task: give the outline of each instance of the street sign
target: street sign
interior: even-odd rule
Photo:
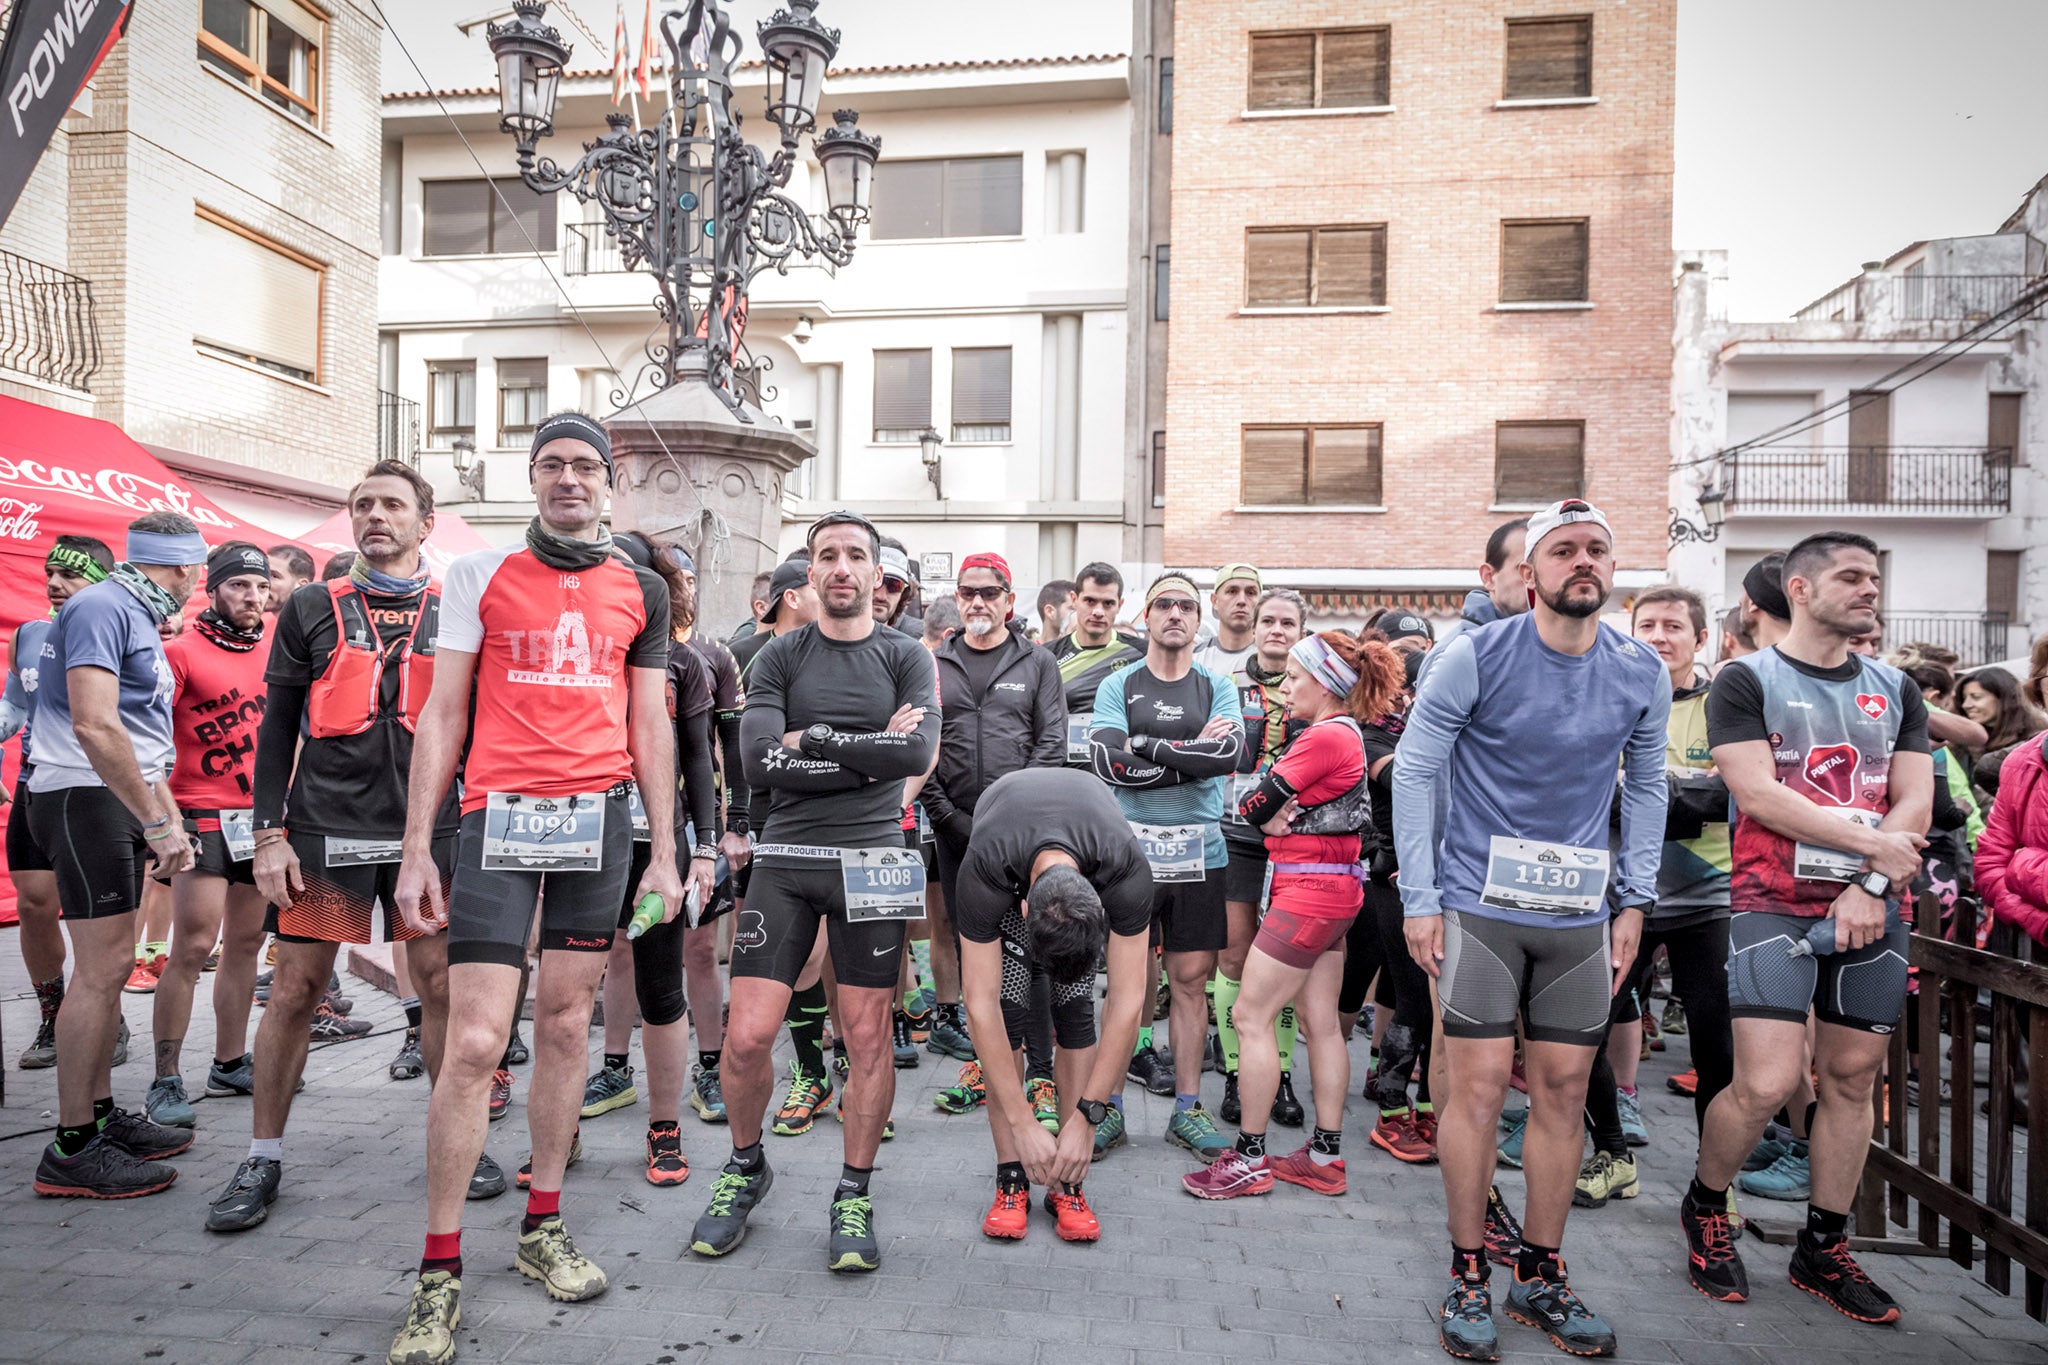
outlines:
[[[952,552],[927,552],[920,555],[920,582],[928,585],[936,581],[950,582],[955,580],[954,565],[954,556]]]

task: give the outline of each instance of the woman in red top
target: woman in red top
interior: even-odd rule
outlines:
[[[1251,947],[1233,1014],[1240,1041],[1239,1084],[1244,1119],[1235,1148],[1182,1182],[1197,1198],[1220,1199],[1268,1192],[1277,1177],[1323,1194],[1343,1194],[1346,1184],[1339,1143],[1344,1101],[1350,1078],[1348,1051],[1337,1024],[1345,934],[1362,905],[1362,833],[1372,827],[1360,722],[1386,714],[1405,685],[1402,657],[1383,642],[1332,631],[1304,637],[1289,653],[1283,690],[1290,718],[1306,725],[1240,805],[1244,820],[1264,831],[1271,863],[1266,913]],[[1274,1021],[1288,1001],[1294,1001],[1311,1061],[1316,1124],[1311,1141],[1293,1154],[1268,1158],[1265,1131],[1280,1073]]]

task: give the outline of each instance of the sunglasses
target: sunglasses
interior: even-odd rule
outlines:
[[[977,599],[992,603],[1000,599],[1009,590],[999,585],[978,587],[960,586],[956,588],[956,592],[961,599],[973,600]]]
[[[1169,614],[1178,614],[1199,615],[1200,609],[1199,604],[1188,599],[1170,598],[1157,598],[1150,605]]]

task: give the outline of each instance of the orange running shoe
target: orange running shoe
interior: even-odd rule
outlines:
[[[1342,1196],[1348,1188],[1344,1161],[1340,1158],[1328,1164],[1317,1164],[1313,1159],[1308,1144],[1284,1156],[1268,1158],[1267,1166],[1275,1178],[1327,1196]]]
[[[679,1185],[688,1179],[690,1172],[688,1161],[682,1150],[679,1124],[674,1121],[649,1125],[646,1141],[646,1179],[651,1184],[659,1186]]]
[[[1043,1207],[1056,1219],[1056,1233],[1063,1240],[1071,1242],[1094,1242],[1100,1239],[1101,1229],[1081,1190],[1077,1187],[1072,1193],[1046,1192]]]
[[[1696,1067],[1668,1077],[1666,1083],[1669,1090],[1676,1094],[1688,1097],[1696,1095],[1698,1084],[1698,1077]]]
[[[1426,1137],[1413,1108],[1392,1114],[1382,1113],[1369,1136],[1371,1142],[1399,1160],[1411,1164],[1422,1164],[1435,1160],[1435,1147]]]
[[[1029,1187],[1013,1191],[1003,1189],[999,1185],[990,1209],[983,1221],[982,1230],[987,1237],[1009,1240],[1022,1240],[1028,1231]]]
[[[125,993],[150,994],[155,991],[167,963],[167,954],[157,954],[146,957],[137,958],[130,975],[123,987]]]

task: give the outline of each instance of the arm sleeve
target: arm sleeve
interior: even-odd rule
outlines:
[[[1037,685],[1033,711],[1035,728],[1030,766],[1062,767],[1066,760],[1066,716],[1064,688],[1057,663],[1049,651],[1035,647],[1030,660],[1037,671]]]
[[[751,793],[741,741],[742,712],[738,710],[724,711],[717,712],[716,729],[722,761],[720,770],[725,781],[727,806],[726,828],[744,834],[751,831],[750,807]]]
[[[1625,908],[1646,906],[1655,902],[1657,876],[1660,867],[1669,796],[1666,774],[1667,733],[1671,701],[1670,690],[1662,676],[1651,680],[1652,698],[1635,726],[1624,750],[1624,775],[1622,789],[1620,863],[1617,885],[1620,905]]]
[[[1436,864],[1442,825],[1442,810],[1448,791],[1450,758],[1456,739],[1469,720],[1479,690],[1476,660],[1468,638],[1459,636],[1438,651],[1423,679],[1393,760],[1394,838],[1401,875],[1399,884],[1405,916],[1418,917],[1442,914],[1441,895],[1437,885]]]
[[[894,781],[923,775],[930,765],[937,745],[941,718],[936,700],[934,661],[922,645],[907,641],[895,659],[896,692],[894,710],[906,705],[922,707],[925,717],[916,730],[906,734],[883,730],[864,734],[834,733],[823,742],[824,758],[875,780]]]
[[[757,792],[774,789],[808,792],[847,791],[864,785],[868,779],[829,760],[814,759],[783,745],[782,738],[787,732],[785,690],[782,666],[783,650],[762,651],[749,675],[747,702],[741,729],[741,748],[749,778]]]
[[[1710,748],[1739,742],[1760,741],[1769,743],[1770,733],[1764,714],[1765,704],[1761,680],[1753,670],[1736,661],[1721,670],[1712,683],[1705,706]]]
[[[1287,801],[1298,795],[1298,791],[1277,768],[1269,768],[1256,787],[1246,795],[1241,805],[1240,812],[1244,820],[1255,827],[1262,826],[1280,811]]]
[[[716,825],[715,787],[710,759],[710,713],[708,709],[681,716],[677,724],[685,802],[700,844],[711,844]]]
[[[254,778],[253,819],[259,826],[272,827],[282,823],[300,737],[300,728],[309,690],[305,684],[271,681],[267,686],[265,709],[259,729]]]
[[[1195,739],[1171,741],[1154,737],[1142,737],[1137,744],[1141,755],[1173,769],[1187,777],[1205,779],[1229,774],[1238,770],[1245,743],[1244,717],[1236,689],[1229,681],[1209,670],[1208,676],[1212,692],[1209,722],[1225,718],[1235,727],[1219,739]]]
[[[1183,779],[1179,772],[1162,764],[1142,759],[1125,748],[1128,739],[1124,681],[1129,671],[1124,670],[1104,680],[1097,692],[1089,731],[1091,766],[1096,775],[1110,785],[1130,789],[1145,789],[1179,784]]]

